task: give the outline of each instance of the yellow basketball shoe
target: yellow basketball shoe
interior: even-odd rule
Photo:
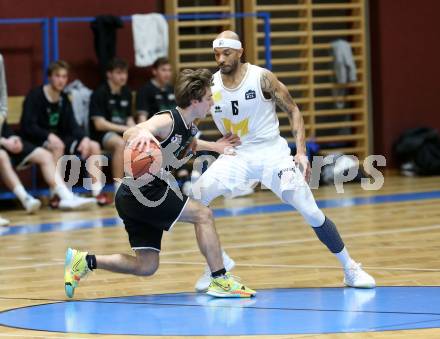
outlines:
[[[210,284],[208,288],[207,294],[215,297],[226,298],[234,297],[239,298],[248,298],[256,295],[256,291],[253,290],[240,283],[237,278],[232,276],[228,271],[225,275],[218,277],[212,279]]]
[[[80,279],[86,276],[90,271],[87,264],[86,259],[87,252],[82,252],[75,249],[68,248],[66,252],[64,271],[65,292],[68,298],[73,298],[75,288],[78,286]]]

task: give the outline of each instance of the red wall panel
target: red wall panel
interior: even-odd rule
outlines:
[[[8,88],[9,95],[25,95],[30,88],[39,84],[43,81],[42,66],[42,48],[41,31],[36,23],[31,25],[0,25],[0,52],[5,57]],[[21,18],[67,16],[94,16],[104,14],[121,15],[129,15],[138,13],[161,12],[161,3],[156,0],[78,0],[72,1],[38,0],[22,0],[18,1],[8,0],[0,0],[0,18]],[[93,45],[93,36],[89,23],[62,23],[60,27],[60,58],[69,62],[72,66],[71,79],[79,78],[89,87],[94,88],[100,81],[96,57]],[[133,42],[130,22],[126,22],[123,29],[118,30],[117,43],[117,55],[128,60],[131,66],[129,84],[135,89],[144,82],[147,75],[146,68],[134,68]]]
[[[440,10],[440,1],[436,0],[370,0],[371,53],[374,132],[375,144],[375,153],[385,155],[390,165],[397,164],[392,157],[392,144],[405,129],[421,126],[426,126],[440,129],[440,111],[439,107],[440,89],[440,22],[438,14]]]

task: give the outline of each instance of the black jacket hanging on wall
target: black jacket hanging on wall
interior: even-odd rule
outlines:
[[[117,29],[122,28],[123,26],[123,22],[119,17],[110,15],[102,15],[96,17],[94,21],[90,24],[94,34],[94,45],[100,68],[102,79],[106,79],[105,75],[107,66],[110,60],[114,58],[116,54],[116,43]]]

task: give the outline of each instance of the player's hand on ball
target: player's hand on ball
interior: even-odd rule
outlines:
[[[234,147],[241,145],[241,142],[239,136],[231,133],[229,133],[224,136],[216,141],[216,145],[217,151],[219,154],[223,154],[234,155],[235,153]]]
[[[295,162],[299,167],[305,178],[306,182],[309,182],[311,174],[311,166],[307,156],[303,154],[297,154],[294,156],[294,160]]]
[[[128,141],[128,147],[132,149],[136,149],[141,152],[147,152],[147,153],[151,151],[150,143],[153,142],[160,146],[160,142],[155,138],[151,132],[144,130],[142,130],[135,136]]]

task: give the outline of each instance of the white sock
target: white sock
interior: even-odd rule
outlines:
[[[352,258],[350,256],[345,246],[341,252],[337,253],[335,253],[335,255],[338,259],[343,267],[343,268],[347,268],[348,267],[354,262]]]
[[[94,197],[98,196],[101,192],[104,185],[101,182],[97,181],[91,185],[92,194]]]
[[[30,195],[27,193],[23,186],[24,185],[20,185],[22,184],[18,185],[14,188],[13,192],[17,197],[23,205]]]
[[[228,255],[224,250],[222,250],[222,254],[223,262],[225,263],[230,261],[231,259]]]
[[[54,188],[53,193],[54,193],[59,196],[61,200],[69,200],[73,198],[73,194],[65,185],[59,184]]]
[[[114,192],[115,194],[118,190],[121,184],[122,183],[116,180],[114,182]]]

